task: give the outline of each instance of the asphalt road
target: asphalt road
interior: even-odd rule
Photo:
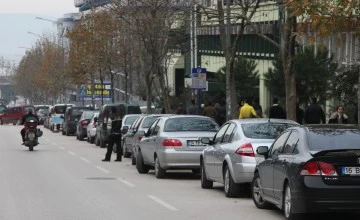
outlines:
[[[1,125],[0,133],[0,220],[70,220],[145,219],[168,220],[203,219],[210,220],[227,219],[256,220],[260,219],[273,220],[285,219],[279,210],[260,210],[255,207],[250,196],[232,199],[224,197],[222,184],[215,184],[214,189],[206,190],[200,188],[200,176],[185,171],[168,173],[166,179],[157,180],[152,170],[149,174],[139,174],[129,158],[123,158],[123,162],[113,162],[115,156],[113,155],[112,162],[102,162],[106,150],[84,141],[78,141],[75,136],[66,137],[58,133],[53,133],[47,129],[41,128],[45,134],[39,139],[40,144],[31,153],[26,147],[22,146],[20,134],[21,126]],[[323,217],[329,219],[343,219],[344,215],[331,215]],[[347,220],[353,216],[346,216]]]

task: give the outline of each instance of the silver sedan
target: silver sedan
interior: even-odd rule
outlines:
[[[282,133],[286,128],[300,125],[292,120],[276,119],[266,119],[249,119],[231,120],[227,122],[222,126],[213,139],[203,138],[202,142],[209,145],[202,153],[200,157],[201,171],[201,188],[212,188],[214,182],[223,183],[226,197],[236,197],[240,195],[242,189],[244,190],[246,185],[252,181],[257,160],[256,149],[260,146],[270,146],[274,141],[278,135]]]
[[[212,138],[218,130],[219,128],[218,124],[210,118],[205,116],[183,115],[176,115],[172,116],[164,116],[160,117],[155,120],[139,143],[137,156],[136,157],[136,167],[139,173],[147,173],[150,169],[155,168],[155,176],[158,178],[164,178],[167,169],[189,169],[196,173],[200,172],[200,167],[199,158],[201,153],[206,146],[206,144],[201,143],[201,138],[205,137]]]

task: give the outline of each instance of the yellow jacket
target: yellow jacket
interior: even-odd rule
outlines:
[[[255,117],[258,118],[258,114],[257,116],[256,112],[253,107],[248,104],[249,103],[245,103],[240,109],[240,112],[239,119],[251,118]]]

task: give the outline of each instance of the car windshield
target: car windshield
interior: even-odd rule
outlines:
[[[49,112],[49,110],[47,109],[40,109],[39,108],[38,113],[44,114],[48,114]]]
[[[0,114],[3,114],[7,108],[5,105],[0,105]]]
[[[164,131],[168,132],[177,131],[210,131],[215,132],[219,130],[219,126],[213,121],[209,119],[204,118],[188,117],[183,117],[179,118],[173,118],[166,121]]]
[[[68,106],[63,105],[65,106],[55,106],[54,109],[54,113],[57,114],[64,114],[67,107]]]
[[[26,113],[29,112],[29,109],[32,109],[32,111],[35,115],[34,107],[30,106],[26,106],[25,108],[24,106],[24,110]]]
[[[360,130],[358,129],[316,129],[309,132],[308,133],[309,149],[312,151],[330,150],[339,149],[359,149],[360,137]]]
[[[86,111],[82,114],[84,114],[84,118],[89,119],[93,116],[95,112],[91,111]]]
[[[272,122],[268,123],[252,123],[242,124],[241,126],[245,136],[248,138],[259,139],[276,139],[285,129],[289,127],[296,126],[296,124],[286,123],[275,123]]]
[[[74,108],[73,110],[72,108],[71,115],[74,116],[81,116],[84,111],[84,109],[80,109]]]
[[[140,116],[129,116],[125,118],[127,119],[123,122],[125,123],[123,124],[130,125]]]
[[[146,117],[143,121],[142,126],[141,124],[141,128],[149,128],[153,122],[154,122],[156,118],[161,117],[159,116],[148,116],[150,117]]]

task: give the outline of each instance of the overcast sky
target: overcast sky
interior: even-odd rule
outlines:
[[[38,39],[35,35],[27,34],[28,31],[41,35],[45,33],[52,33],[56,34],[56,25],[47,21],[36,19],[34,17],[39,17],[51,20],[55,20],[67,13],[71,13],[78,12],[78,8],[74,7],[74,0],[1,0],[0,9],[0,25],[1,29],[0,34],[0,56],[12,62],[18,62],[25,53],[26,49],[21,47],[31,48]]]

